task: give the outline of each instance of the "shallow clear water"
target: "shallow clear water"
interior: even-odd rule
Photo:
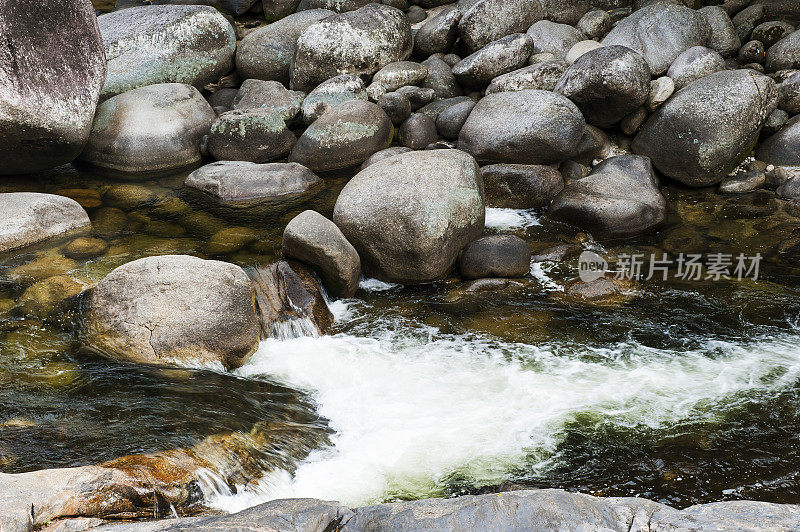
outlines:
[[[265,478],[234,495],[228,487],[207,490],[210,504],[230,511],[278,496],[316,496],[350,504],[531,486],[559,487],[604,495],[640,495],[680,506],[734,497],[799,503],[800,375],[798,266],[800,221],[784,213],[780,204],[762,194],[729,199],[706,191],[667,190],[673,210],[667,225],[653,237],[594,246],[611,258],[623,253],[727,252],[763,255],[761,281],[643,281],[623,306],[589,306],[563,298],[563,283],[576,276],[576,260],[532,265],[532,274],[522,285],[488,293],[465,293],[454,279],[412,289],[365,279],[356,299],[332,303],[338,321],[334,334],[322,338],[268,339],[246,365],[232,374],[190,368],[164,369],[118,364],[82,352],[76,335],[79,302],[55,316],[6,311],[33,281],[63,272],[89,287],[116,266],[139,257],[165,253],[185,253],[231,261],[245,267],[267,264],[279,256],[281,230],[298,209],[234,221],[182,193],[182,175],[130,185],[69,166],[32,178],[2,180],[0,191],[28,190],[58,192],[80,198],[92,217],[96,234],[110,243],[109,251],[91,260],[65,260],[62,242],[10,257],[0,267],[0,471],[12,472],[95,463],[126,455],[192,445],[206,436],[229,432],[247,433],[257,424],[270,430],[291,427],[286,453],[270,451],[262,460]],[[512,230],[538,250],[560,243],[586,243],[585,235],[549,223],[532,212],[490,209],[488,230]],[[327,188],[307,206],[329,215],[344,177],[326,177]],[[253,232],[245,239],[219,239],[234,226]]]

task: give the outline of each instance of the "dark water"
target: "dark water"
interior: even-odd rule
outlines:
[[[13,472],[96,463],[122,456],[189,446],[213,434],[250,431],[259,422],[291,426],[305,446],[321,445],[328,433],[328,421],[317,412],[316,397],[268,377],[244,378],[204,370],[149,368],[104,361],[82,351],[77,339],[80,300],[69,310],[51,315],[26,314],[12,305],[32,282],[65,273],[89,287],[118,265],[148,255],[182,253],[229,261],[247,267],[267,264],[279,257],[282,228],[301,208],[242,220],[226,220],[182,192],[183,175],[133,183],[120,182],[70,165],[32,178],[2,180],[0,191],[41,191],[73,196],[85,205],[93,221],[95,234],[111,246],[102,256],[83,261],[67,260],[61,252],[64,242],[18,254],[0,263],[0,472]],[[784,212],[784,206],[768,193],[726,198],[709,191],[689,191],[671,186],[667,191],[673,210],[665,227],[657,235],[594,247],[610,259],[628,253],[719,252],[763,256],[760,281],[641,281],[634,297],[622,305],[595,306],[578,303],[552,293],[541,280],[530,278],[521,287],[485,294],[465,294],[454,278],[431,286],[360,293],[362,315],[340,327],[342,334],[369,335],[378,321],[397,320],[434,327],[443,335],[476,334],[502,342],[554,346],[557,354],[603,365],[609,355],[617,365],[641,355],[642,350],[677,359],[685,352],[700,352],[711,360],[731,355],[726,343],[756,347],[781,337],[782,346],[800,336],[796,326],[800,317],[800,220]],[[798,441],[800,437],[800,382],[793,380],[780,386],[753,387],[744,396],[721,391],[710,404],[693,406],[689,415],[667,426],[625,425],[588,411],[563,422],[559,442],[544,468],[538,450],[506,472],[505,483],[488,484],[456,472],[444,472],[437,493],[445,495],[524,486],[558,487],[611,496],[640,495],[679,506],[734,497],[800,503]],[[554,244],[585,242],[585,237],[571,229],[544,224],[513,230],[538,250]],[[328,176],[325,189],[306,206],[328,215],[345,178]],[[576,259],[547,270],[552,281],[560,285],[576,275]],[[401,490],[386,494],[389,499],[416,496]],[[637,346],[627,354],[620,344]],[[774,378],[782,378],[779,363]]]

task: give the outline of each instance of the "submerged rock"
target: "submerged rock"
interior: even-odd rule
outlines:
[[[199,149],[200,138],[207,133],[216,115],[209,105],[196,88],[185,84],[169,83],[141,87],[110,98],[98,107],[89,141],[80,157],[85,162],[123,174],[148,174],[172,171],[195,164],[202,159]]]
[[[50,0],[21,3],[8,0],[0,6],[0,93],[0,174],[30,173],[61,165],[75,159],[87,141],[101,88],[106,74],[106,61],[92,6],[88,0],[65,2]]]
[[[74,200],[63,196],[49,194],[26,192],[0,193],[0,212],[4,213],[0,221],[0,253],[22,248],[69,232],[89,228],[90,224],[89,217],[82,207]]]
[[[386,281],[413,284],[436,280],[446,276],[463,247],[482,233],[484,220],[484,204],[483,185],[476,162],[467,154],[453,149],[410,152],[387,158],[372,164],[357,174],[342,190],[335,205],[333,220],[359,253],[364,270],[370,275]]]
[[[101,15],[98,19],[108,62],[108,72],[101,96],[106,98],[140,87],[162,83],[185,83],[200,88],[206,84],[217,80],[232,69],[236,42],[234,28],[216,9],[206,6],[153,5],[132,8]]]
[[[674,95],[650,117],[632,143],[633,152],[651,157],[654,166],[664,174],[690,186],[706,186],[718,183],[742,161],[752,149],[762,126],[777,104],[777,91],[774,80],[750,70],[736,70],[713,73],[691,83]]]
[[[531,250],[527,243],[520,237],[509,234],[496,234],[482,237],[468,244],[462,251],[459,257],[459,267],[461,275],[464,279],[475,279],[495,277],[504,278],[522,277],[530,272],[531,260]]]
[[[163,255],[135,260],[113,270],[93,290],[85,311],[81,336],[86,345],[104,355],[118,360],[163,365],[198,365],[228,369],[238,367],[256,350],[259,339],[259,329],[253,288],[248,277],[242,269],[230,263],[206,260],[184,255]]]

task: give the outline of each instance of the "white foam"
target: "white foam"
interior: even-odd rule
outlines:
[[[474,336],[446,336],[432,329],[374,322],[359,336],[348,334],[286,340],[266,340],[237,374],[250,377],[265,375],[311,393],[335,432],[331,447],[314,451],[292,475],[282,471],[271,475],[248,492],[212,498],[211,504],[229,511],[279,497],[315,497],[357,506],[395,496],[418,497],[437,495],[448,475],[457,474],[477,485],[502,482],[515,467],[546,467],[563,435],[566,424],[587,413],[605,422],[625,426],[662,427],[696,418],[712,424],[715,416],[737,402],[748,401],[755,390],[774,390],[793,385],[800,374],[800,357],[795,336],[768,339],[740,345],[721,341],[708,342],[702,349],[686,352],[660,350],[628,343],[604,348],[548,348],[501,342]]]
[[[549,274],[549,269],[555,266],[555,263],[549,263],[545,264],[537,261],[532,261],[530,272],[531,276],[539,281],[544,288],[554,291],[564,291],[564,287],[553,279]]]
[[[381,281],[377,279],[371,278],[363,278],[360,280],[359,287],[364,290],[371,292],[379,292],[391,290],[398,287],[403,286],[399,284]]]
[[[523,228],[540,225],[538,218],[532,210],[487,207],[485,217],[485,228],[505,230]]]

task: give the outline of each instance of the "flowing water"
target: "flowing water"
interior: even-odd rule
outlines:
[[[0,191],[30,190],[62,193],[81,200],[93,219],[95,234],[108,242],[109,250],[90,260],[64,258],[62,242],[6,258],[0,271],[0,472],[14,472],[97,463],[125,455],[186,447],[214,434],[289,430],[282,444],[259,457],[263,476],[232,487],[216,481],[212,470],[204,487],[208,506],[232,511],[280,496],[312,496],[354,504],[529,487],[558,487],[607,496],[638,495],[679,506],[738,497],[800,504],[800,290],[800,220],[785,213],[782,205],[763,193],[729,199],[707,191],[667,190],[673,208],[667,225],[656,235],[631,241],[594,244],[581,234],[548,223],[534,211],[487,210],[487,231],[515,231],[537,251],[557,244],[590,247],[613,259],[625,253],[762,253],[759,281],[641,281],[626,300],[604,305],[579,304],[565,296],[563,286],[578,273],[576,259],[533,264],[529,278],[498,291],[470,292],[453,279],[421,287],[403,287],[366,278],[354,299],[330,303],[338,322],[331,335],[313,337],[306,323],[281,323],[245,365],[230,374],[203,368],[152,368],[102,360],[82,350],[77,337],[80,301],[58,313],[25,312],[15,305],[30,283],[63,273],[89,287],[118,265],[150,254],[183,253],[226,260],[247,267],[266,265],[279,257],[281,230],[298,209],[235,221],[183,194],[180,175],[130,185],[68,165],[37,177],[0,181]],[[328,177],[325,190],[306,206],[328,215],[345,178]]]

